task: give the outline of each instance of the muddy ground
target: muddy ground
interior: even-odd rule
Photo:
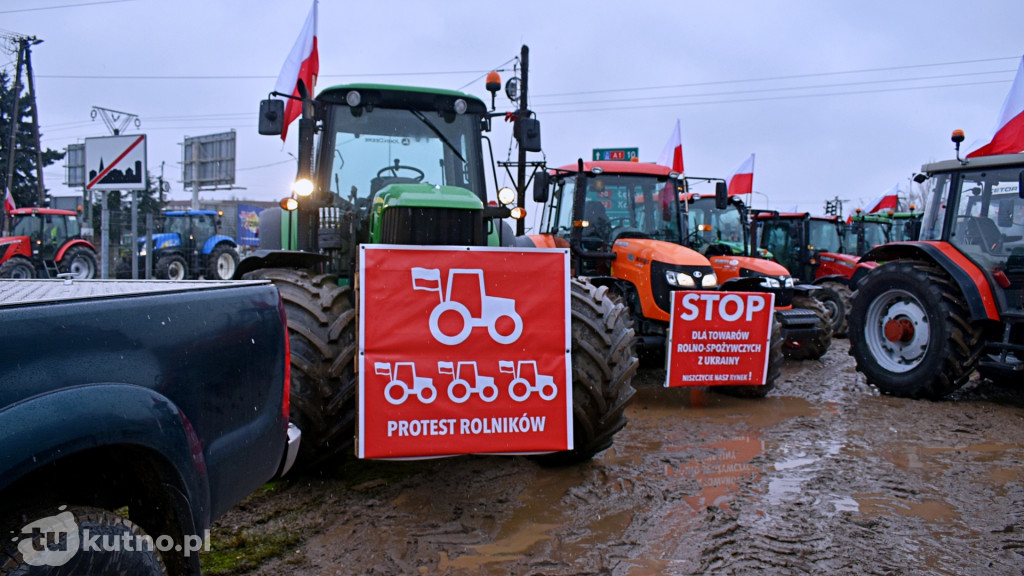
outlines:
[[[614,446],[587,464],[559,469],[542,468],[528,458],[468,457],[408,463],[349,461],[323,476],[299,476],[268,486],[221,519],[214,528],[213,551],[203,558],[208,574],[278,575],[389,574],[875,574],[1024,575],[1024,386],[1012,390],[975,380],[947,402],[914,401],[878,395],[853,369],[846,341],[837,341],[821,361],[787,362],[777,388],[765,399],[736,399],[706,391],[659,388],[665,373],[655,368],[642,369],[628,427],[616,436]]]

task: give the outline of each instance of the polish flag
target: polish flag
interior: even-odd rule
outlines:
[[[6,192],[4,199],[4,208],[5,212],[10,212],[17,208],[12,195],[9,188]]]
[[[283,66],[275,87],[276,92],[292,95],[299,98],[298,81],[302,80],[310,94],[312,95],[319,69],[319,64],[317,44],[317,2],[315,0],[299,36]],[[300,101],[292,99],[288,99],[285,106],[284,125],[281,134],[282,141],[286,139],[289,124],[302,114],[302,105]]]
[[[659,159],[658,164],[663,166],[670,167],[672,170],[681,174],[684,172],[683,155],[681,140],[680,122],[677,120],[674,130]]]
[[[751,194],[753,191],[752,185],[754,168],[755,155],[751,154],[749,158],[743,162],[729,180],[728,187],[728,194],[730,197],[743,194]]]
[[[1022,59],[1014,81],[1004,103],[996,126],[992,131],[991,139],[986,143],[975,143],[972,147],[972,151],[967,154],[966,158],[1003,154],[1010,154],[1024,152],[1024,57]]]
[[[868,214],[876,213],[888,210],[896,210],[898,206],[898,184],[877,197],[869,203],[864,212]]]

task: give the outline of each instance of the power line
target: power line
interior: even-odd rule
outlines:
[[[10,14],[37,11],[51,10],[69,8],[118,3],[132,2],[137,0],[94,0],[96,1],[71,4],[39,7],[16,9],[6,10],[0,11],[0,14]]]

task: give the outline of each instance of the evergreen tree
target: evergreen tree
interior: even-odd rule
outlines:
[[[23,77],[20,94],[14,94],[13,79],[6,73],[0,70],[0,173],[3,179],[0,183],[0,196],[7,181],[7,171],[10,153],[11,121],[12,105],[15,97],[19,97],[18,115],[19,119],[15,145],[14,175],[12,189],[12,194],[17,207],[39,206],[38,197],[37,158],[33,134],[32,117],[32,100],[25,89],[25,82]],[[44,168],[64,158],[64,153],[50,149],[44,149],[41,155]]]

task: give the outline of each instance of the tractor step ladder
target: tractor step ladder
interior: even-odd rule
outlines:
[[[42,260],[46,275],[47,278],[56,278],[60,272],[57,264],[55,261],[45,260]]]

